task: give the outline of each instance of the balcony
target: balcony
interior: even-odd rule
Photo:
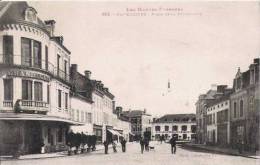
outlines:
[[[49,109],[49,104],[45,102],[41,101],[27,100],[18,100],[16,103],[16,108],[17,112],[32,113],[41,113],[46,114]]]
[[[6,55],[0,54],[0,64],[2,64],[6,66],[22,66],[27,68],[31,68],[40,70],[45,71],[49,73],[53,76],[61,79],[67,82],[71,81],[70,80],[69,74],[59,68],[56,67],[51,63],[49,61],[47,62],[44,60],[33,58],[24,57],[20,55]]]

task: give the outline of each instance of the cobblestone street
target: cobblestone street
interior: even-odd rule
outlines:
[[[102,150],[89,154],[79,155],[67,157],[53,158],[49,158],[30,160],[17,160],[3,161],[1,165],[32,165],[63,164],[77,164],[106,165],[129,165],[138,164],[161,165],[171,164],[184,165],[192,164],[201,165],[217,165],[222,164],[229,165],[245,165],[243,164],[252,165],[256,165],[260,163],[259,159],[243,158],[245,157],[218,154],[214,154],[201,151],[195,151],[183,149],[179,147],[177,149],[177,154],[173,156],[170,152],[170,145],[165,143],[161,144],[155,144],[155,150],[148,152],[140,153],[140,147],[138,143],[127,144],[127,153],[122,153],[119,147],[117,153],[113,153],[111,148],[109,151],[109,155],[105,155]]]

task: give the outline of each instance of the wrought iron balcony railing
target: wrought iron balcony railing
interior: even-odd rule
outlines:
[[[54,76],[66,81],[67,82],[71,81],[70,80],[68,69],[66,72],[59,68],[55,66],[51,63],[48,61],[36,58],[26,57],[19,55],[1,54],[0,55],[0,64],[3,64],[9,66],[22,66],[32,68],[34,68],[49,72],[50,73]],[[69,67],[68,65],[67,67]]]

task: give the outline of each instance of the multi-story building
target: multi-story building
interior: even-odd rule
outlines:
[[[233,87],[235,91],[230,97],[231,101],[231,111],[230,115],[231,123],[231,143],[233,147],[236,147],[238,143],[242,144],[244,149],[249,150],[256,151],[254,150],[259,150],[259,124],[260,126],[259,119],[260,100],[259,89],[259,58],[255,59],[251,65],[250,65],[248,70],[242,73],[239,68],[237,72],[233,82]]]
[[[212,88],[205,94],[200,95],[198,100],[196,103],[196,123],[197,121],[196,143],[204,144],[206,143],[207,131],[206,119],[207,115],[207,110],[208,104],[209,104],[215,101],[214,100],[219,98],[222,97],[222,96],[232,92],[232,89],[226,87],[228,86],[225,85],[212,85]]]
[[[138,140],[140,137],[144,135],[144,132],[151,132],[151,130],[152,116],[145,111],[147,110],[130,110],[128,111],[122,111],[121,116],[128,118],[131,124],[131,134],[134,135],[134,140]]]
[[[85,71],[85,75],[79,74],[76,64],[72,64],[71,69],[71,77],[72,87],[74,94],[78,95],[82,98],[88,102],[88,106],[82,107],[80,108],[82,109],[81,114],[79,111],[79,116],[84,116],[84,111],[89,111],[87,114],[91,115],[91,123],[87,123],[92,125],[92,129],[93,134],[97,136],[98,142],[102,142],[107,139],[111,141],[115,135],[117,138],[128,135],[127,130],[128,132],[129,123],[125,121],[119,120],[118,116],[114,113],[115,111],[115,105],[114,96],[109,90],[101,81],[93,80],[91,78],[91,71]],[[91,110],[86,110],[89,109],[90,102],[94,102],[91,105]],[[85,117],[78,117],[86,120],[86,112],[85,113]],[[85,127],[80,128],[83,128],[82,132],[86,132]],[[73,108],[74,111],[74,105]]]
[[[40,152],[40,148],[44,145],[46,151],[54,151],[61,150],[66,148],[65,140],[65,135],[70,125],[79,123],[70,120],[70,87],[69,76],[70,52],[63,44],[63,36],[54,36],[55,24],[55,20],[42,21],[37,15],[37,11],[25,2],[1,2],[0,7],[0,127],[0,150],[1,154],[8,154],[14,150],[26,153],[35,153]]]
[[[168,114],[154,120],[152,124],[152,137],[156,138],[155,139],[155,140],[159,140],[162,136],[166,140],[170,139],[172,136],[176,136],[178,139],[179,140],[185,140],[189,141],[196,138],[196,115],[194,114]]]
[[[228,94],[216,100],[215,101],[209,104],[208,103],[207,114],[206,122],[207,126],[206,125],[207,134],[206,143],[214,145],[217,144],[221,146],[227,146],[230,142],[230,100],[229,98],[230,94]]]

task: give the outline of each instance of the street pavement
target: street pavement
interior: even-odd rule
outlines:
[[[221,154],[215,154],[207,152],[195,150],[189,150],[177,147],[177,152],[175,155],[171,154],[170,149],[170,145],[165,143],[161,144],[154,143],[155,149],[141,154],[140,149],[140,145],[137,143],[128,143],[126,153],[122,153],[121,148],[117,148],[118,152],[114,154],[111,148],[109,150],[109,154],[105,155],[103,150],[98,151],[86,154],[76,155],[63,157],[49,158],[36,159],[28,160],[14,160],[2,161],[0,165],[54,165],[52,164],[61,165],[79,165],[83,164],[96,165],[221,165],[256,165],[260,164],[260,160],[238,156],[225,155]]]

